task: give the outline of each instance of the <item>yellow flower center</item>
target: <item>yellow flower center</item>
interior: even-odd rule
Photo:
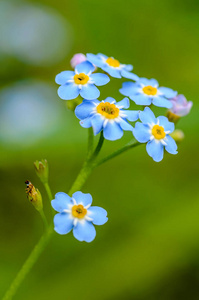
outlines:
[[[107,58],[106,62],[109,66],[114,67],[115,67],[115,68],[120,66],[120,65],[119,61],[111,57],[110,57],[108,58]]]
[[[73,217],[81,219],[84,218],[84,217],[87,213],[87,209],[85,209],[83,205],[79,204],[80,205],[74,205],[72,208],[72,213]]]
[[[89,80],[89,76],[83,73],[79,73],[81,74],[76,74],[74,77],[74,82],[77,84],[83,84],[83,85],[87,83]]]
[[[146,86],[142,88],[143,92],[148,95],[153,96],[157,94],[157,88],[153,87],[149,85],[150,86]]]
[[[97,107],[97,112],[104,116],[105,118],[110,119],[114,119],[118,117],[119,115],[119,109],[117,108],[115,104],[111,104],[108,102],[104,102],[106,103],[101,102]]]
[[[154,125],[152,129],[152,133],[155,138],[156,139],[161,140],[159,139],[163,139],[166,135],[165,131],[164,133],[164,129],[163,127],[158,125]]]

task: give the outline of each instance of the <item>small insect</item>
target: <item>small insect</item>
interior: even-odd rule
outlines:
[[[31,182],[27,180],[26,182],[25,180],[26,187],[27,185],[26,189],[27,197],[30,199],[28,200],[32,200],[37,192],[34,186]]]

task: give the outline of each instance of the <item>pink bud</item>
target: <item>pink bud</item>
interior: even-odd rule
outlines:
[[[77,67],[75,66],[87,60],[85,55],[81,53],[76,53],[78,54],[75,54],[72,58],[70,62],[72,68],[73,68]]]
[[[187,115],[190,111],[193,104],[192,101],[187,101],[187,100],[184,95],[182,95],[181,94],[169,100],[172,102],[173,106],[170,110],[172,113],[180,117]]]

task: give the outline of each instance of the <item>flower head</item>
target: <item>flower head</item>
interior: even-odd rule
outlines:
[[[70,62],[72,68],[74,68],[79,64],[87,60],[86,56],[85,55],[81,53],[76,53],[78,54],[75,54],[72,58]]]
[[[130,99],[134,101],[137,105],[149,105],[154,104],[155,106],[162,107],[171,108],[172,104],[170,100],[168,100],[168,99],[176,96],[177,92],[173,91],[172,89],[163,87],[159,87],[158,83],[155,79],[151,79],[141,78],[135,83],[131,82],[124,82],[122,88],[120,89],[120,93],[126,96],[130,97]]]
[[[170,110],[171,112],[172,113],[180,117],[187,115],[190,111],[192,107],[193,103],[192,101],[187,101],[187,100],[184,95],[179,94],[171,99],[170,100],[173,106],[172,107]]]
[[[110,81],[109,77],[105,74],[98,73],[92,74],[95,68],[90,62],[86,61],[79,64],[75,67],[75,71],[64,71],[60,73],[56,76],[55,80],[57,84],[61,85],[58,90],[58,94],[61,99],[66,100],[71,100],[76,98],[80,94],[84,98],[88,100],[92,100],[98,98],[100,94],[99,89],[95,86],[101,86],[106,84]]]
[[[85,128],[93,127],[94,134],[96,135],[103,130],[103,134],[105,139],[110,140],[115,140],[120,139],[123,135],[123,130],[127,130],[132,131],[133,127],[129,124],[127,120],[132,121],[136,121],[139,116],[139,111],[125,110],[125,109],[129,108],[129,99],[125,98],[117,103],[114,98],[108,97],[103,101],[96,100],[92,101],[83,100],[82,104],[76,107],[75,111],[75,115],[81,120],[80,125]]]
[[[96,55],[90,53],[86,55],[88,60],[89,61],[106,72],[113,77],[119,78],[123,77],[128,78],[134,80],[138,80],[139,78],[138,76],[130,72],[133,68],[133,66],[131,65],[122,64],[116,59],[112,57],[107,57],[106,55],[99,53]]]
[[[164,116],[160,116],[156,118],[150,108],[147,107],[141,112],[139,117],[142,122],[143,123],[137,122],[134,129],[133,133],[136,139],[141,143],[147,143],[146,149],[148,153],[153,159],[154,161],[158,162],[163,159],[164,151],[164,147],[167,152],[173,154],[177,154],[177,146],[174,140],[169,134],[174,131],[174,124],[168,121],[168,119]]]
[[[93,241],[96,235],[96,231],[93,225],[103,225],[108,221],[107,214],[106,210],[100,207],[94,206],[91,207],[92,201],[92,196],[89,194],[85,194],[79,191],[75,193],[70,198],[66,193],[60,192],[55,195],[55,199],[51,201],[52,207],[59,213],[54,216],[54,228],[56,232],[63,235],[68,233],[73,229],[73,234],[76,239],[80,241],[84,241],[89,242]]]

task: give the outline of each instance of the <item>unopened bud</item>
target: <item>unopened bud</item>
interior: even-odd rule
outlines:
[[[170,135],[176,142],[176,143],[180,144],[179,143],[183,141],[185,136],[184,137],[184,132],[182,130],[178,129],[174,130]]]
[[[41,194],[38,189],[34,187],[34,186],[31,182],[27,180],[25,183],[27,186],[26,191],[28,200],[32,203],[36,210],[40,211],[43,210],[43,205],[42,198]]]
[[[86,56],[85,55],[81,53],[76,53],[78,54],[75,54],[72,58],[70,62],[72,68],[74,68],[79,64],[87,60]]]
[[[36,173],[40,179],[42,183],[47,183],[48,181],[48,163],[46,159],[41,159],[43,160],[39,161],[38,160],[34,162],[35,169]]]

